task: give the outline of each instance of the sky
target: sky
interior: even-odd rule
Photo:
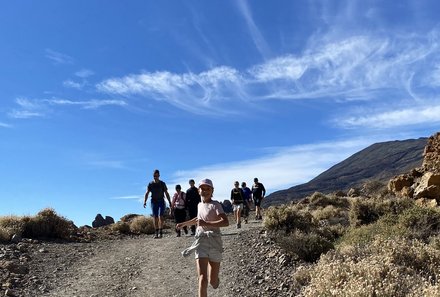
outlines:
[[[1,1],[0,11],[0,215],[32,215],[49,206],[79,226],[91,223],[98,213],[118,219],[128,213],[149,214],[142,206],[145,188],[157,167],[172,196],[176,183],[187,189],[189,179],[211,178],[214,184],[214,199],[221,201],[228,199],[235,180],[251,183],[257,176],[269,193],[304,183],[353,154],[377,142],[427,137],[440,130],[440,30],[438,1],[275,0],[271,1],[217,0],[206,1],[150,0],[117,1],[113,0],[41,1]]]

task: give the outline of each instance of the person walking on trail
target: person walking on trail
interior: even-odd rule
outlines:
[[[201,202],[201,198],[197,187],[195,187],[195,182],[192,178],[189,181],[190,188],[186,190],[186,207],[188,211],[188,215],[190,220],[197,217],[198,204]],[[191,228],[191,235],[194,236],[196,231],[196,225],[193,225],[189,228]]]
[[[198,212],[197,217],[182,223],[177,224],[176,228],[180,229],[186,226],[197,225],[195,241],[191,246],[182,252],[182,256],[189,256],[194,250],[195,254],[196,264],[198,275],[198,297],[207,297],[208,282],[215,289],[219,287],[220,281],[219,277],[220,265],[222,259],[223,247],[221,236],[220,227],[225,227],[229,225],[228,219],[221,205],[218,201],[212,200],[214,189],[211,179],[203,179],[199,184],[199,192],[202,198],[202,203],[198,203]]]
[[[171,207],[171,209],[174,215],[175,221],[176,223],[180,223],[186,221],[186,208],[185,197],[185,193],[181,191],[181,187],[179,184],[175,186],[176,192],[173,197]],[[175,230],[176,230],[177,237],[181,237],[181,230],[176,228]],[[182,228],[184,229],[185,234],[188,234],[188,229],[186,226]]]
[[[243,194],[244,201],[243,204],[243,217],[246,225],[248,223],[248,219],[250,210],[251,210],[252,198],[252,193],[248,186],[247,188],[246,182],[242,182],[241,187]]]
[[[244,197],[243,191],[242,190],[239,186],[239,182],[235,180],[234,184],[234,188],[231,191],[231,193],[230,198],[233,205],[233,207],[234,217],[236,221],[236,225],[237,229],[242,227],[241,226],[241,213],[243,209]]]
[[[163,234],[162,232],[163,228],[163,217],[165,210],[166,205],[165,204],[164,195],[165,195],[171,208],[171,202],[167,187],[165,183],[159,179],[160,175],[159,170],[155,169],[153,175],[153,180],[148,184],[146,193],[145,193],[143,206],[145,209],[148,198],[150,191],[151,193],[151,206],[155,231],[154,239],[162,238]]]
[[[252,193],[256,211],[256,220],[262,220],[261,208],[261,204],[264,198],[266,191],[264,185],[258,181],[258,178],[254,178],[254,183],[252,187]]]

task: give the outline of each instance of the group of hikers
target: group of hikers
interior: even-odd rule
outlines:
[[[156,169],[153,173],[153,180],[148,184],[143,205],[145,209],[150,192],[152,213],[155,230],[154,238],[163,238],[163,217],[166,207],[164,195],[168,201],[176,222],[175,231],[180,238],[182,229],[187,235],[189,226],[191,230],[191,235],[194,235],[195,240],[193,244],[182,252],[182,256],[188,256],[194,251],[198,276],[198,297],[206,297],[208,284],[215,289],[220,285],[219,273],[223,250],[220,227],[225,227],[229,225],[229,220],[220,203],[212,199],[214,191],[213,182],[209,179],[202,179],[196,188],[194,179],[189,180],[190,187],[184,194],[180,185],[176,185],[176,192],[171,200],[166,184],[159,179],[161,173]],[[247,222],[252,201],[255,205],[256,219],[262,220],[261,204],[266,192],[264,187],[256,177],[250,190],[243,181],[240,189],[238,181],[234,182],[234,187],[231,191],[231,199],[237,228],[241,228],[241,215],[243,211],[245,223]],[[187,221],[187,210],[189,217]]]

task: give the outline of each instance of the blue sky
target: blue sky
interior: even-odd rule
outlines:
[[[177,182],[186,190],[188,179],[212,178],[215,186],[215,198],[222,201],[227,198],[235,180],[251,182],[255,176],[272,192],[306,182],[333,165],[375,142],[429,136],[440,129],[440,28],[437,1],[201,1],[50,1],[3,1],[0,5],[0,215],[31,215],[48,206],[79,225],[90,224],[97,213],[113,216],[117,220],[127,213],[145,213],[141,200],[156,167],[172,193]]]

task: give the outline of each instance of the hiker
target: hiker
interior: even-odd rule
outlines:
[[[221,205],[218,201],[212,200],[214,189],[211,179],[203,179],[199,184],[199,193],[202,198],[202,203],[198,203],[198,212],[197,217],[182,223],[177,224],[176,228],[180,229],[186,226],[197,225],[197,231],[195,237],[195,242],[188,248],[182,252],[182,256],[189,256],[193,250],[195,253],[196,264],[198,275],[198,297],[207,297],[207,292],[208,282],[214,289],[218,288],[220,282],[219,278],[220,264],[222,258],[223,246],[221,236],[220,227],[225,227],[229,225],[228,219]]]
[[[237,229],[241,228],[241,213],[243,209],[244,195],[242,190],[239,186],[239,182],[235,180],[234,184],[234,188],[231,191],[230,198],[233,205],[233,209],[234,217],[236,221],[236,225]]]
[[[160,174],[159,170],[155,169],[153,175],[153,180],[148,184],[146,193],[145,193],[143,206],[145,209],[149,193],[151,192],[151,204],[152,214],[154,218],[153,221],[155,230],[155,234],[154,239],[162,238],[163,234],[162,232],[163,228],[163,217],[165,210],[166,205],[165,204],[164,195],[166,195],[168,201],[171,208],[171,202],[169,193],[166,185],[164,181],[159,180]]]
[[[180,223],[185,221],[186,219],[186,208],[185,197],[185,193],[181,191],[181,187],[179,184],[175,186],[176,192],[173,197],[171,207],[171,209],[174,215],[175,221],[176,223]],[[178,238],[181,236],[181,230],[176,228],[175,230]],[[185,234],[188,234],[188,229],[185,225],[185,227],[183,227]]]
[[[252,193],[248,186],[247,188],[246,182],[242,182],[241,187],[243,194],[243,200],[244,198],[243,207],[243,217],[246,225],[248,223],[249,211],[250,213],[252,201]]]
[[[258,178],[254,178],[254,183],[252,187],[252,192],[256,213],[256,220],[262,220],[261,208],[261,204],[264,198],[266,191],[263,184],[258,181]]]
[[[190,188],[187,189],[186,194],[186,208],[188,212],[189,220],[190,220],[197,217],[197,213],[198,205],[201,201],[201,196],[200,198],[199,190],[195,186],[195,182],[192,178],[189,181]],[[191,235],[194,236],[196,232],[196,225],[194,224],[195,225],[191,225]]]

